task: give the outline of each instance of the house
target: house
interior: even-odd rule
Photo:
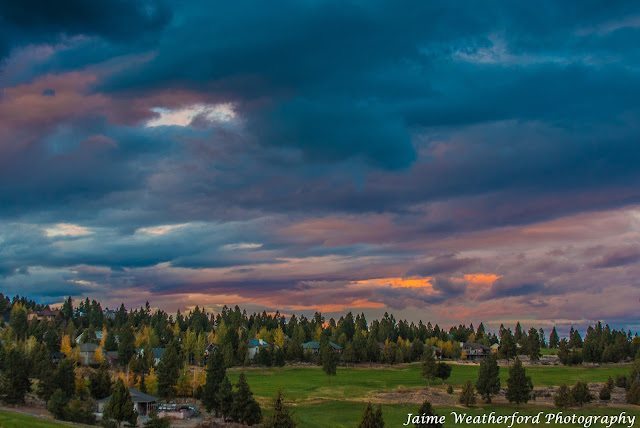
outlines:
[[[320,346],[320,342],[318,341],[312,341],[304,343],[300,346],[305,350],[309,349],[311,351],[312,355],[314,355],[318,354]],[[329,342],[330,346],[336,351],[341,354],[343,348],[333,342]]]
[[[95,352],[98,347],[98,345],[91,343],[87,343],[78,345],[79,351],[80,362],[85,365],[88,365],[94,362]]]
[[[118,355],[117,351],[108,351],[103,353],[106,362],[111,366],[117,366],[118,364]]]
[[[110,310],[108,308],[104,310],[103,309],[103,314],[104,318],[109,319],[115,319],[116,315],[116,311]]]
[[[42,311],[31,311],[27,316],[28,321],[36,320],[41,321],[45,320],[48,321],[54,320],[61,312],[58,310],[54,310],[46,309]]]
[[[443,355],[442,349],[434,346],[433,348],[435,359],[440,360],[438,359],[442,359]]]
[[[165,350],[165,348],[151,348],[154,357],[153,362],[153,363],[156,367],[160,362],[163,354]],[[140,357],[144,355],[144,348],[137,348],[136,351],[136,355]]]
[[[473,360],[477,359],[481,359],[491,354],[491,348],[481,344],[470,342],[465,343],[461,344],[462,349],[465,353],[468,359]]]
[[[66,354],[65,354],[61,352],[50,352],[50,354],[51,360],[53,364],[58,365],[62,359],[66,358]]]
[[[95,342],[100,344],[103,338],[103,331],[101,330],[96,330],[95,333],[96,338]],[[81,334],[77,336],[75,340],[78,344],[82,342],[83,334],[84,336],[85,332],[82,332]],[[116,343],[119,343],[119,337],[118,335],[114,335],[114,340],[115,338]]]
[[[255,340],[249,340],[247,347],[248,347],[249,354],[249,358],[251,359],[255,358],[255,357],[261,348],[268,348],[269,344],[263,340],[262,339],[259,339]]]
[[[159,400],[155,397],[142,392],[134,388],[130,388],[129,391],[133,405],[135,411],[137,411],[139,416],[143,416],[148,414],[152,409],[157,408],[157,402]],[[104,398],[97,401],[97,409],[96,414],[102,415],[105,406],[110,400],[111,396]]]
[[[210,355],[217,349],[219,349],[218,345],[214,343],[208,343],[205,348],[204,355],[204,362],[206,363],[207,360]]]

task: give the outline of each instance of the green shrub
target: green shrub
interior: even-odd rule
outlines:
[[[599,393],[599,399],[602,400],[610,400],[611,398],[611,392],[609,388],[605,385],[601,388],[601,389]]]

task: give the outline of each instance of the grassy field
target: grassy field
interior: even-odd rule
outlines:
[[[23,428],[27,427],[40,428],[56,428],[69,427],[69,425],[41,419],[31,416],[10,412],[0,411],[0,427],[5,428]]]
[[[374,391],[392,390],[402,386],[408,388],[425,386],[427,382],[420,376],[420,364],[409,364],[392,367],[382,368],[339,368],[337,376],[331,377],[331,387],[327,383],[327,377],[318,367],[295,368],[291,367],[245,370],[247,378],[254,393],[268,413],[271,399],[281,388],[287,401],[291,402],[295,417],[301,427],[356,427],[370,398]],[[610,375],[614,379],[619,374],[629,374],[630,366],[577,367],[557,366],[527,366],[527,374],[531,376],[535,386],[554,386],[563,383],[573,386],[577,381],[592,382],[605,382]],[[456,424],[450,412],[467,413],[471,415],[481,415],[494,410],[498,414],[509,415],[516,411],[526,414],[534,415],[541,411],[556,413],[557,409],[532,405],[523,406],[519,409],[509,405],[492,405],[487,407],[478,406],[470,410],[456,407],[437,407],[438,414],[447,416],[445,427],[456,426],[466,427],[475,425]],[[388,427],[402,427],[409,413],[416,413],[419,406],[404,404],[385,404],[382,411]],[[446,383],[460,386],[467,380],[476,381],[479,365],[454,365],[451,376]],[[631,410],[614,408],[588,408],[569,412],[581,415],[614,415],[623,410],[637,416],[636,423],[640,425],[640,408],[630,406]],[[232,383],[236,382],[240,369],[231,369],[228,373]],[[504,386],[508,375],[508,367],[501,367],[500,375]],[[557,426],[553,424],[519,424],[516,428],[528,428],[536,426]],[[482,426],[506,428],[507,424]],[[583,426],[567,424],[562,427]],[[591,427],[603,426],[592,423]]]
[[[316,428],[327,427],[346,428],[357,427],[366,406],[366,403],[355,403],[336,401],[332,401],[312,405],[294,406],[294,415],[300,427]],[[554,413],[559,410],[533,406],[522,406],[518,409],[514,406],[492,406],[484,408],[480,407],[469,409],[454,407],[441,407],[436,409],[436,414],[446,416],[445,427],[472,427],[478,425],[461,423],[455,423],[454,416],[449,412],[465,413],[469,415],[482,415],[491,411],[495,411],[497,415],[511,415],[516,411],[526,415],[535,415],[539,412]],[[382,405],[383,415],[386,425],[391,428],[402,427],[407,420],[407,413],[417,414],[418,406],[398,405]],[[614,408],[591,408],[587,407],[583,409],[563,411],[563,414],[592,415],[618,415],[623,410]],[[516,424],[517,428],[550,427],[558,426],[567,427],[580,427],[584,425],[572,424],[544,424],[544,418],[540,424]],[[624,409],[627,415],[636,415],[635,423],[638,424],[640,420],[640,410],[634,410]],[[508,424],[488,424],[480,426],[490,428],[506,428]],[[591,424],[591,428],[599,428],[605,426],[599,423]],[[618,427],[623,425],[614,425]]]
[[[279,388],[289,397],[296,402],[323,400],[344,400],[365,399],[374,391],[395,389],[400,385],[408,388],[426,386],[426,381],[420,376],[420,364],[409,364],[388,368],[339,368],[337,375],[331,377],[331,386],[328,386],[327,377],[319,367],[301,368],[290,368],[292,367],[247,370],[246,375],[253,392],[258,397],[269,398],[274,397]],[[613,379],[619,374],[629,374],[629,366],[578,367],[556,366],[527,367],[527,374],[531,377],[535,386],[550,386],[564,384],[572,385],[578,381],[591,382],[605,382],[610,375]],[[455,385],[462,385],[467,379],[475,383],[479,369],[479,365],[454,365],[451,376],[445,383]],[[231,369],[228,374],[232,383],[236,382],[240,369]],[[504,384],[508,376],[508,367],[501,367],[500,376]]]

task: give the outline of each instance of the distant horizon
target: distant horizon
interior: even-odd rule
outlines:
[[[619,331],[621,328],[603,320],[599,320],[594,323],[579,325],[551,324],[552,320],[546,321],[545,325],[538,325],[528,320],[517,320],[511,324],[504,324],[504,328],[509,328],[513,332],[519,321],[522,329],[525,333],[529,328],[543,329],[547,340],[554,326],[560,338],[569,338],[569,332],[571,327],[579,331],[583,339],[589,326],[593,326],[599,322]],[[430,319],[418,319],[414,320],[396,317],[393,312],[387,311],[390,316],[394,316],[397,321],[406,321],[417,325],[421,320],[425,326],[430,322],[434,328],[437,324],[442,330],[448,331],[452,328],[461,325],[469,327],[473,325],[476,331],[481,322],[488,333],[499,335],[499,324],[495,326],[482,320],[452,324],[446,324]],[[271,310],[250,311],[238,304],[241,311],[246,310],[248,316],[264,312],[268,315],[273,316],[277,313],[289,320],[293,314],[298,318],[303,315],[308,319],[312,319],[315,313],[299,312],[286,313],[277,309]],[[371,317],[364,311],[347,311],[342,312],[320,313],[325,319],[325,325],[332,318],[337,322],[341,316],[351,312],[354,316],[364,314],[369,327],[373,320],[380,320],[385,315]],[[217,315],[225,305],[224,304],[217,310],[197,305],[200,311],[210,314]],[[153,306],[149,301],[151,311],[163,311],[174,318],[178,311],[168,311],[162,308]],[[43,305],[47,305],[53,310],[60,310],[65,301],[57,303],[49,303],[35,302]],[[128,312],[144,308],[147,301],[141,305],[127,307],[126,302],[121,302]],[[102,306],[102,302],[96,299],[89,298],[90,301],[95,300],[100,303],[103,310],[118,311],[121,304],[113,307]],[[179,309],[180,313],[184,316],[196,308],[194,307]],[[72,298],[75,310],[79,301],[84,301],[88,297],[78,298]],[[639,330],[627,329],[622,329],[626,332],[630,330],[633,335],[638,334]],[[236,305],[226,305],[230,309],[234,309]],[[20,296],[28,299],[28,296]]]

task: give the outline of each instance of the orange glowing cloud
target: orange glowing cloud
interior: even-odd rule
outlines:
[[[489,273],[479,273],[475,274],[468,274],[464,275],[464,280],[471,284],[478,285],[483,285],[488,286],[493,284],[497,280],[503,276],[501,275],[497,275]]]
[[[356,281],[352,282],[352,284],[361,284],[377,286],[391,285],[394,288],[432,288],[431,277],[414,277],[410,278],[394,277],[388,278],[381,278]]]

